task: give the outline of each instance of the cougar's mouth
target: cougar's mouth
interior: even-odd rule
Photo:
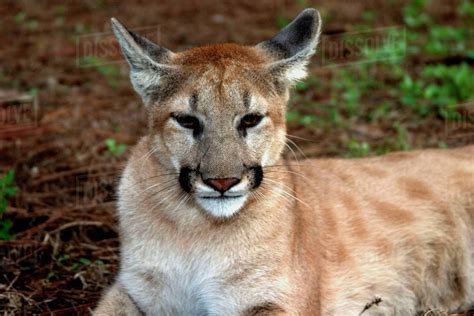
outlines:
[[[245,194],[233,195],[196,195],[196,200],[203,210],[209,214],[217,218],[229,218],[236,214],[243,206],[246,201],[248,196]]]
[[[242,195],[233,195],[231,196],[226,195],[222,196],[199,196],[199,198],[206,199],[214,199],[219,200],[234,199],[241,198],[244,196]]]
[[[201,181],[199,180],[202,176],[198,170],[188,167],[181,168],[179,178],[179,182],[183,190],[194,195],[195,200],[202,210],[211,215],[218,218],[229,218],[236,214],[245,204],[251,191],[258,188],[262,182],[263,178],[263,171],[260,165],[247,167],[247,174],[243,181],[240,181],[224,190],[220,190],[219,186],[215,185],[209,185],[205,180]]]

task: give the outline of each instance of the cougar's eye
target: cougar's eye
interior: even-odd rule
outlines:
[[[263,118],[263,116],[259,114],[253,114],[255,113],[251,114],[248,114],[243,117],[240,122],[239,128],[244,129],[255,127],[257,125],[258,125]]]
[[[199,119],[193,116],[189,115],[185,115],[179,114],[180,115],[173,114],[172,116],[178,123],[180,125],[185,128],[195,130],[199,130],[201,126]]]

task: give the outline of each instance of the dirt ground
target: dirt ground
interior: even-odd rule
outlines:
[[[144,110],[128,79],[127,68],[110,33],[110,17],[117,17],[129,27],[172,50],[179,51],[192,46],[220,42],[237,42],[250,45],[265,40],[277,32],[280,23],[297,15],[304,5],[320,9],[324,20],[323,37],[353,32],[366,11],[377,12],[372,27],[403,26],[402,1],[240,1],[148,1],[120,2],[103,0],[69,1],[31,1],[0,1],[0,86],[0,116],[15,113],[22,118],[11,123],[6,119],[0,120],[0,176],[10,170],[15,170],[16,194],[8,199],[9,205],[2,219],[12,222],[8,240],[0,240],[0,309],[6,315],[52,314],[56,315],[87,314],[95,305],[103,289],[111,283],[117,270],[119,244],[114,213],[115,186],[130,149],[147,130]],[[347,144],[352,138],[373,147],[385,144],[389,138],[401,136],[387,121],[403,121],[407,133],[402,134],[410,149],[443,146],[453,147],[474,143],[473,129],[464,130],[458,134],[448,133],[446,120],[435,115],[420,119],[400,106],[386,121],[376,122],[357,116],[334,128],[326,125],[290,123],[289,134],[301,150],[294,149],[296,157],[349,156]],[[321,58],[315,57],[310,71],[317,84],[296,92],[290,108],[304,114],[319,113],[318,107],[309,109],[301,104],[311,103],[322,104],[330,99],[327,86],[346,65],[326,68]],[[430,12],[442,23],[456,24],[455,5],[450,1],[440,1]],[[393,97],[389,91],[381,90],[370,96],[361,98],[361,103],[374,104]],[[411,71],[416,73],[418,65],[434,62],[419,55],[410,59]],[[472,72],[472,58],[467,61]]]

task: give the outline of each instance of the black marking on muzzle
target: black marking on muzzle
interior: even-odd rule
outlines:
[[[261,166],[259,165],[248,168],[253,172],[253,180],[251,181],[252,187],[252,189],[254,189],[258,188],[261,184],[263,180],[263,170]]]
[[[193,187],[192,188],[191,178],[193,171],[191,168],[187,167],[182,167],[180,171],[179,178],[179,182],[181,186],[184,191],[189,193],[191,192]]]

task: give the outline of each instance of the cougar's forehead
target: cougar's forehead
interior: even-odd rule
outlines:
[[[177,54],[174,60],[174,63],[179,65],[186,66],[199,67],[209,65],[219,66],[223,68],[233,64],[239,64],[243,66],[256,66],[260,65],[266,61],[266,59],[264,55],[254,47],[250,47],[234,44],[217,44],[200,47],[196,47]]]
[[[219,44],[195,48],[176,54],[173,60],[174,64],[181,68],[183,76],[180,95],[192,96],[191,101],[198,99],[198,105],[221,106],[227,109],[233,105],[239,106],[248,104],[249,98],[256,95],[265,95],[274,93],[273,84],[264,71],[264,66],[267,61],[266,56],[254,47],[249,47],[232,44]]]

